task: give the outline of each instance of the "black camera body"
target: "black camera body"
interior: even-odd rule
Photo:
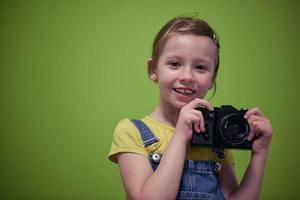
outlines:
[[[253,141],[248,141],[247,138],[249,134],[250,128],[248,123],[244,116],[248,109],[244,109],[238,110],[230,105],[223,105],[219,108],[214,106],[214,111],[209,111],[202,107],[195,108],[202,112],[204,118],[205,124],[205,132],[197,133],[194,129],[192,134],[191,145],[194,146],[204,147],[221,148],[246,149],[252,149],[252,145]]]

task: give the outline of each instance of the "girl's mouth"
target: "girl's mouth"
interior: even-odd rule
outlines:
[[[183,95],[193,95],[195,92],[196,91],[191,89],[185,88],[174,88],[173,90],[178,93],[182,94]]]

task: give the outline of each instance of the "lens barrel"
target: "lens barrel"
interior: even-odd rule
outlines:
[[[220,132],[224,140],[229,143],[233,145],[236,145],[241,144],[246,141],[248,136],[249,130],[249,125],[247,121],[242,115],[234,114],[230,114],[226,116],[221,120],[220,128]]]

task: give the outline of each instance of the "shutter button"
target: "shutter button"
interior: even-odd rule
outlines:
[[[162,155],[160,153],[156,152],[152,154],[150,154],[150,156],[151,160],[155,163],[160,163],[160,162]]]

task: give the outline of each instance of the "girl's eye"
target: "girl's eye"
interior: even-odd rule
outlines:
[[[206,70],[206,66],[202,65],[196,65],[195,68],[196,70],[201,71]]]
[[[180,67],[180,63],[176,61],[169,61],[168,64],[171,68],[176,68]]]

